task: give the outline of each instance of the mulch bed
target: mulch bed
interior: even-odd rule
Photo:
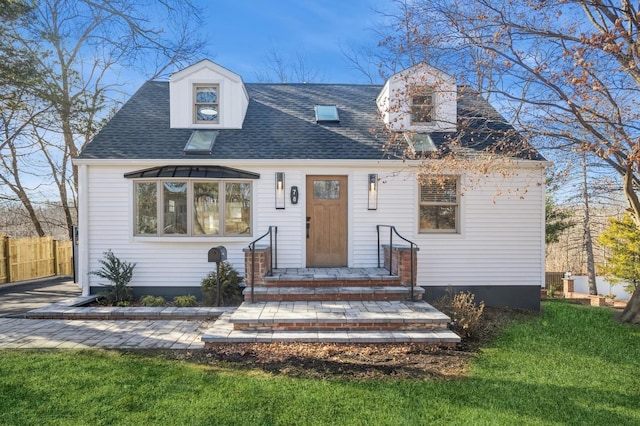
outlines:
[[[508,324],[519,318],[536,317],[538,312],[513,310],[487,307],[483,315],[481,330],[474,339],[466,339],[454,349],[421,344],[333,344],[311,343],[251,343],[220,345],[214,348],[192,351],[163,351],[160,355],[165,358],[178,359],[209,365],[229,365],[234,368],[249,369],[258,369],[271,374],[307,378],[364,380],[365,379],[454,379],[465,375],[470,361],[482,347],[488,345],[495,338],[496,334]]]

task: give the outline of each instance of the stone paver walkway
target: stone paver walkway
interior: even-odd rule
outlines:
[[[202,335],[210,326],[212,322],[200,320],[84,320],[41,320],[10,318],[0,318],[0,349],[61,349],[102,348],[137,349],[201,349],[205,345],[200,339]]]

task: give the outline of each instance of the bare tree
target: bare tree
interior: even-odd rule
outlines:
[[[401,24],[414,23],[395,32],[402,42],[395,49],[411,61],[407,53],[414,41],[429,42],[432,56],[425,56],[428,61],[438,58],[444,69],[453,70],[460,80],[470,83],[486,97],[494,97],[518,129],[541,147],[577,153],[588,152],[596,156],[617,175],[634,221],[640,225],[640,199],[637,194],[640,183],[640,111],[637,99],[640,86],[640,12],[635,4],[622,0],[618,3],[595,0],[512,1],[508,0],[419,0],[412,2],[397,1],[403,14],[408,6],[412,14]],[[636,290],[622,315],[622,321],[640,322],[640,292]]]
[[[598,293],[596,281],[596,275],[594,253],[594,246],[591,229],[591,221],[590,200],[587,175],[588,177],[587,158],[586,154],[584,151],[582,157],[582,200],[584,208],[583,224],[584,240],[584,245],[587,256],[587,273],[589,294],[593,295],[597,295]]]
[[[263,70],[256,72],[257,81],[264,82],[293,83],[316,83],[322,81],[323,78],[317,68],[310,65],[308,59],[302,50],[297,51],[292,57],[284,56],[277,47],[273,46],[269,50],[264,62]]]
[[[75,202],[78,180],[77,170],[71,166],[70,160],[78,155],[103,124],[104,115],[117,104],[116,97],[121,90],[123,81],[118,74],[127,69],[142,72],[151,78],[156,78],[191,61],[202,51],[204,43],[198,35],[200,10],[189,1],[115,0],[41,0],[30,12],[29,19],[9,21],[5,31],[12,35],[13,47],[34,59],[41,76],[41,83],[31,106],[40,105],[43,112],[25,126],[21,137],[33,147],[29,161],[38,165],[41,176],[49,176],[64,209],[69,234],[75,221]],[[6,161],[3,165],[15,182],[25,171],[17,159]],[[10,187],[20,200],[34,194],[21,194],[18,186]],[[24,155],[17,152],[9,152],[15,156]]]

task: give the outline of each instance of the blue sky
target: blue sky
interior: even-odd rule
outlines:
[[[285,60],[293,61],[297,54],[303,54],[307,65],[318,71],[321,82],[348,83],[366,83],[367,79],[358,71],[350,69],[339,46],[371,44],[377,42],[373,30],[381,18],[375,11],[387,3],[383,0],[272,0],[200,0],[204,12],[205,26],[202,31],[209,42],[208,51],[209,59],[241,75],[246,82],[258,81],[258,74],[264,73],[269,51],[275,48]]]

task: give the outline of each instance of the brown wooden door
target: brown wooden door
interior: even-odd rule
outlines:
[[[307,241],[306,247],[307,267],[338,267],[347,266],[347,176],[307,176],[306,193]]]

